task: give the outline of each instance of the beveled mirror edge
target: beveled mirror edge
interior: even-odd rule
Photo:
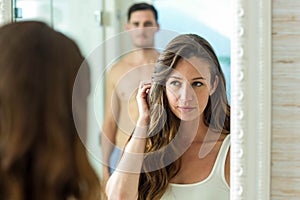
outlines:
[[[231,200],[249,199],[266,200],[270,199],[270,181],[271,159],[271,66],[271,12],[272,14],[271,0],[262,1],[258,0],[250,2],[243,0],[233,0],[233,36],[231,40],[231,58],[232,62],[231,71],[231,144]]]

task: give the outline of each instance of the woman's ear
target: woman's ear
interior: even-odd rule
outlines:
[[[219,83],[219,78],[216,74],[214,82],[210,91],[210,95],[212,95],[215,91]]]

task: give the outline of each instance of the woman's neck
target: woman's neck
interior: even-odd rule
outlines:
[[[186,121],[181,123],[179,131],[181,141],[180,143],[181,148],[187,150],[184,152],[187,152],[193,147],[197,146],[199,148],[199,158],[202,158],[209,154],[216,144],[223,141],[225,139],[226,135],[221,133],[222,132],[217,132],[211,129],[207,126],[205,125],[203,119],[202,121],[200,120],[199,122],[195,121]]]

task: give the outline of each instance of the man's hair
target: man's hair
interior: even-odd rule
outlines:
[[[158,15],[157,11],[153,5],[146,3],[137,3],[135,4],[134,4],[129,8],[127,18],[128,16],[128,20],[129,22],[132,13],[136,11],[148,10],[152,11],[155,17],[156,23],[158,19]]]

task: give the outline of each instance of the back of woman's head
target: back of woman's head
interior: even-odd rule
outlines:
[[[86,152],[77,133],[73,118],[72,105],[73,100],[75,110],[85,110],[86,98],[89,92],[89,73],[87,65],[83,65],[85,77],[78,80],[81,86],[76,89],[75,94],[72,94],[77,73],[84,60],[76,44],[61,33],[56,32],[42,22],[21,22],[10,24],[0,28],[0,140],[0,199],[65,199],[72,197],[79,199],[94,199],[99,186],[98,179],[88,162]],[[75,117],[82,113],[85,118],[86,112],[79,113],[74,112]],[[83,106],[84,109],[77,109],[78,105]],[[76,98],[72,100],[72,95]]]

